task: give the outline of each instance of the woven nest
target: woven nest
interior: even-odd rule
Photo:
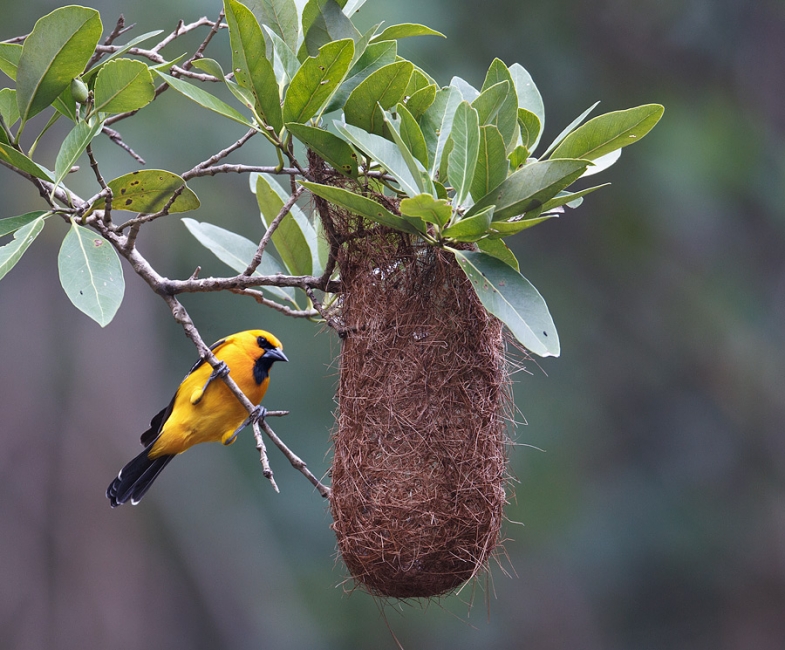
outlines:
[[[335,238],[341,243],[339,258],[342,289],[340,323],[344,337],[341,349],[337,428],[334,434],[331,505],[339,551],[355,582],[378,596],[403,598],[436,596],[452,590],[482,571],[500,540],[506,482],[506,408],[509,396],[501,323],[486,313],[452,254],[414,242],[406,235],[323,206],[320,210]]]

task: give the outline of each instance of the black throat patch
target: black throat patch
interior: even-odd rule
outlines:
[[[269,370],[275,359],[269,357],[265,354],[264,354],[258,358],[254,364],[253,369],[253,373],[254,379],[258,385],[262,384],[264,380],[268,378]]]

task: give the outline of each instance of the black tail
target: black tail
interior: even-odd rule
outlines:
[[[126,464],[108,488],[106,494],[109,499],[113,508],[126,502],[130,499],[133,506],[138,503],[150,487],[155,479],[174,456],[170,455],[160,456],[154,459],[148,458],[151,444],[136,457]]]

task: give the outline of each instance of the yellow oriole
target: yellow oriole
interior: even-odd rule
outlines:
[[[261,330],[249,330],[230,335],[214,344],[211,349],[221,364],[215,371],[201,359],[191,368],[169,404],[151,420],[149,429],[142,434],[141,442],[146,448],[125,466],[108,488],[106,493],[113,508],[130,500],[132,504],[138,503],[158,475],[173,458],[197,443],[220,441],[225,444],[232,444],[236,430],[249,415],[246,410],[222,380],[214,381],[229,372],[234,381],[253,404],[259,405],[268,387],[270,368],[275,361],[288,361],[277,338],[268,332]]]

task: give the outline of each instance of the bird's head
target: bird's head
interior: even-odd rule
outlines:
[[[236,335],[242,345],[250,355],[255,358],[254,371],[254,377],[257,383],[261,383],[268,377],[271,366],[277,361],[289,361],[282,349],[282,344],[274,335],[264,330],[247,330]]]

